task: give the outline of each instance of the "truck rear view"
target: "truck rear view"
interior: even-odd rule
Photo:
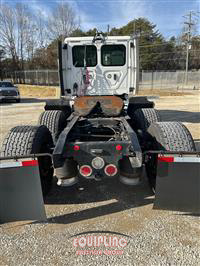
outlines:
[[[145,97],[134,96],[138,89],[138,82],[139,72],[137,39],[125,36],[106,37],[98,32],[94,37],[68,38],[59,47],[59,67],[61,90],[60,99],[46,101],[45,111],[40,115],[37,126],[18,126],[11,129],[3,143],[1,160],[22,159],[28,157],[33,158],[37,157],[39,168],[41,184],[43,195],[47,194],[51,187],[53,177],[55,173],[58,186],[75,186],[82,178],[86,179],[103,180],[114,178],[127,185],[139,185],[144,167],[152,191],[156,192],[156,204],[157,208],[192,211],[200,211],[199,184],[199,159],[200,153],[196,151],[193,139],[189,131],[182,123],[162,121],[158,111],[154,108],[154,104]],[[191,186],[187,171],[195,174]],[[170,197],[170,190],[174,196]]]

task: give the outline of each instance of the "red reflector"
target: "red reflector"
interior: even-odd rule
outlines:
[[[120,145],[116,145],[116,149],[117,151],[121,151],[122,150],[122,146]]]
[[[158,156],[158,161],[163,162],[174,162],[174,157],[168,157],[160,156],[159,158]]]
[[[90,176],[92,173],[92,168],[89,166],[85,165],[80,167],[80,171],[81,175],[86,176]]]
[[[74,145],[74,151],[79,151],[80,150],[80,146],[76,145]]]
[[[28,161],[22,161],[22,166],[38,166],[38,161],[36,160],[32,160]]]
[[[105,168],[105,171],[106,175],[111,176],[112,176],[116,175],[117,171],[117,167],[115,165],[111,164],[109,166],[108,164]]]

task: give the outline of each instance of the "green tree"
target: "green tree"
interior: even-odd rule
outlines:
[[[169,58],[169,53],[172,52],[174,48],[173,43],[166,42],[164,38],[160,32],[156,29],[156,25],[151,22],[145,18],[139,18],[131,21],[126,25],[118,29],[113,27],[109,35],[132,35],[137,36],[139,40],[140,62],[140,68],[143,70],[147,70],[164,69],[168,67],[170,61],[165,58]]]
[[[55,40],[49,44],[46,48],[37,49],[35,53],[30,67],[34,69],[57,69],[58,65],[57,63],[58,53],[58,40]]]
[[[90,30],[86,32],[86,36],[95,36],[97,31],[97,29],[95,28],[91,29]]]
[[[200,35],[198,36],[192,37],[191,42],[190,61],[189,59],[189,69],[200,69]]]
[[[70,37],[82,37],[86,36],[86,33],[80,29],[77,29],[73,31],[70,35]]]

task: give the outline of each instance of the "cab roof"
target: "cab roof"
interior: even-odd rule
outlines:
[[[64,43],[73,42],[80,42],[89,41],[93,41],[94,37],[92,36],[88,36],[90,37],[69,37],[65,38]],[[127,41],[135,39],[131,36],[108,36],[104,38],[106,39],[104,40],[109,41]]]

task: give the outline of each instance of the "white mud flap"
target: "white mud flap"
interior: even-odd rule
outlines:
[[[30,159],[26,159],[26,161],[12,161],[7,162],[3,160],[0,163],[0,223],[19,221],[28,220],[46,220],[46,216],[41,186],[39,170],[38,161]]]
[[[193,155],[186,155],[182,156],[169,154],[170,155],[164,154],[166,155],[158,155],[157,173],[156,182],[156,191],[155,196],[154,209],[160,209],[178,211],[194,213],[200,213],[200,157]]]

